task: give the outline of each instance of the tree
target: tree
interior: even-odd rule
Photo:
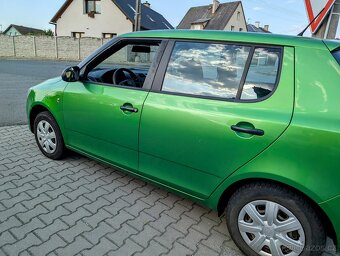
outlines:
[[[44,30],[46,36],[54,36],[54,34],[52,30],[50,29],[46,30]]]

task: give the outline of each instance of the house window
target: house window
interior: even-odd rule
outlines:
[[[79,38],[84,37],[82,36],[86,33],[82,32],[71,32],[72,37],[75,38]]]
[[[101,4],[100,0],[85,0],[85,13],[90,14],[88,13],[93,13],[100,14],[101,12]]]
[[[231,26],[231,31],[235,31],[235,26]]]
[[[240,12],[237,12],[237,20],[240,20]]]
[[[102,36],[102,38],[107,39],[113,38],[114,37],[118,35],[115,33],[103,33]]]

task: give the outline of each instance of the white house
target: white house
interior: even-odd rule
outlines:
[[[59,10],[52,19],[50,23],[55,25],[55,34],[59,36],[87,37],[110,38],[123,33],[132,32],[134,27],[135,7],[135,0],[66,0],[62,7]],[[161,29],[173,29],[172,25],[160,14],[152,9],[149,3],[147,2],[142,5],[141,28],[142,30]]]
[[[247,26],[244,12],[243,7],[241,1],[237,1],[224,3],[221,3],[217,0],[213,0],[211,5],[199,6],[190,8],[180,23],[177,28],[180,29],[192,29],[199,30],[203,29],[212,30],[243,31],[247,32]]]

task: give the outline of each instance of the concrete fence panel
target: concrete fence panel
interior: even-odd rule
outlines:
[[[34,37],[32,36],[15,36],[17,37],[13,37],[15,46],[15,56],[18,57],[24,57],[31,58],[35,57],[35,46]]]
[[[57,43],[58,55],[58,59],[63,59],[80,60],[80,42],[79,44],[80,39],[67,37],[57,37]]]
[[[80,52],[81,54],[80,58],[83,59],[85,58],[102,45],[102,40],[98,38],[81,38],[80,43]]]
[[[80,60],[85,58],[102,45],[109,41],[111,39],[89,38],[81,38],[79,39],[71,37],[59,37],[37,36],[15,36],[15,37],[0,35],[0,57],[9,57],[28,58],[51,59],[74,60]]]
[[[0,35],[0,57],[13,57],[14,55],[13,38],[8,36]]]
[[[36,57],[42,59],[55,59],[57,58],[56,51],[55,38],[53,37],[49,37],[45,36],[43,37],[35,37],[36,47]]]

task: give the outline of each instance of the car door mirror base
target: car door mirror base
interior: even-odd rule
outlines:
[[[69,67],[64,70],[61,76],[63,80],[63,81],[68,82],[74,82],[79,81],[80,77],[79,75],[80,73],[80,68],[77,66],[71,66],[73,67]]]

